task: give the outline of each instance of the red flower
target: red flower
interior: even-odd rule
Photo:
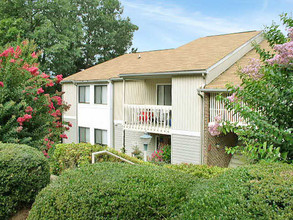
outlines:
[[[71,127],[72,127],[72,123],[70,122],[68,122],[68,126]]]
[[[62,105],[62,98],[58,96],[53,96],[52,99],[57,101],[58,106],[59,105]]]
[[[48,79],[49,81],[50,82],[46,84],[46,87],[53,87],[54,85],[53,81]]]
[[[61,134],[60,137],[61,138],[69,139],[68,138],[66,134]]]
[[[56,76],[57,80],[56,82],[59,83],[63,80],[63,76],[61,74]]]
[[[10,61],[11,63],[15,63],[17,61],[15,59],[11,59]]]
[[[41,77],[44,78],[49,78],[50,76],[44,73],[43,72]]]
[[[39,71],[38,67],[32,67],[25,69],[28,70],[31,74],[35,76],[39,75],[39,73],[38,69]]]
[[[28,106],[25,111],[27,113],[32,113],[33,112],[33,108],[30,106]]]
[[[55,110],[57,111],[51,114],[54,118],[55,117],[61,116],[61,113],[59,109],[57,110]]]
[[[45,91],[41,88],[40,87],[37,91],[37,94],[40,94],[44,92]]]
[[[38,57],[34,51],[31,55],[32,57],[33,58],[38,58]]]
[[[38,100],[38,98],[36,97],[34,97],[34,101]]]
[[[14,54],[14,49],[15,48],[11,47],[6,50],[1,54],[0,53],[0,57],[4,57],[2,56],[7,57],[10,55]]]
[[[4,87],[4,84],[1,80],[0,83],[0,87]]]
[[[19,46],[17,46],[15,52],[15,56],[13,57],[18,58],[19,58],[20,55],[22,51],[21,50]]]
[[[26,120],[22,117],[19,117],[17,120],[18,123],[20,123],[18,124],[22,126],[24,121]]]

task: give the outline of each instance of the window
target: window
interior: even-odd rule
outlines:
[[[90,94],[90,87],[88,86],[79,86],[79,103],[88,103],[91,101],[89,100]]]
[[[95,103],[98,104],[107,104],[107,86],[103,85],[104,86],[95,86]]]
[[[95,144],[105,145],[109,144],[107,142],[107,130],[95,129]]]
[[[157,104],[160,105],[170,105],[168,106],[172,105],[172,92],[171,85],[158,85],[157,88]]]
[[[85,127],[79,127],[79,142],[82,143],[89,143],[90,141],[90,129]]]

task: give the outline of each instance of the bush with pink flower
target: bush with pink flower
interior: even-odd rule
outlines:
[[[259,60],[253,59],[250,64],[242,69],[240,73],[242,84],[238,87],[228,85],[227,88],[231,91],[232,95],[226,98],[221,96],[221,99],[225,101],[225,105],[228,110],[238,113],[247,124],[246,126],[235,126],[231,128],[232,124],[228,123],[229,131],[233,130],[238,136],[241,142],[244,143],[244,147],[239,148],[243,153],[248,152],[247,148],[263,149],[265,145],[272,146],[274,149],[281,152],[280,159],[285,158],[288,153],[288,160],[292,161],[293,157],[293,70],[293,19],[285,14],[280,17],[286,27],[288,32],[287,37],[283,35],[281,31],[278,30],[278,26],[273,25],[266,30],[265,36],[272,48],[272,51],[266,51],[257,46],[256,49],[260,56]],[[250,155],[254,158],[258,158],[263,159],[260,150],[254,151],[249,150],[249,153],[253,152],[260,155]],[[218,134],[216,129],[217,125],[214,125],[211,129],[213,134]],[[225,132],[225,128],[220,129]]]
[[[52,93],[52,87],[58,84],[62,81],[62,74],[54,77],[42,72],[40,67],[37,61],[40,54],[35,52],[35,47],[31,42],[25,41],[13,47],[11,46],[0,52],[0,141],[5,142],[26,144],[41,149],[45,156],[54,143],[60,142],[61,138],[68,138],[63,132],[71,126],[68,122],[63,122],[61,118],[62,112],[66,111],[69,107],[62,99],[62,92],[56,91]]]

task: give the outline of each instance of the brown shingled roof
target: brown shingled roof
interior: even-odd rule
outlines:
[[[259,31],[252,31],[248,32],[236,33],[231,34],[211,36],[200,38],[175,49],[162,50],[145,52],[139,52],[130,54],[126,54],[82,71],[65,78],[65,80],[74,80],[78,81],[83,80],[101,80],[119,77],[120,74],[131,74],[167,72],[194,70],[201,70],[209,68],[211,66],[260,33]]]
[[[215,79],[204,88],[209,89],[222,89],[226,88],[225,85],[229,83],[235,85],[239,85],[241,84],[241,80],[238,74],[239,69],[240,69],[248,65],[250,60],[254,58],[260,59],[259,58],[259,54],[257,54],[255,50],[252,50],[246,54],[241,58],[234,64]],[[269,51],[272,51],[272,49],[269,45],[267,41],[263,41],[260,43],[260,47]]]

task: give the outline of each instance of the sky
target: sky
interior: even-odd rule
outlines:
[[[138,49],[138,51],[144,51],[175,48],[198,38],[206,36],[213,35],[263,29],[265,25],[269,25],[274,21],[280,23],[279,15],[287,11],[292,17],[293,5],[293,0],[201,0],[120,0],[124,10],[123,16],[130,18],[132,23],[138,26],[139,30],[134,33],[133,47]]]

